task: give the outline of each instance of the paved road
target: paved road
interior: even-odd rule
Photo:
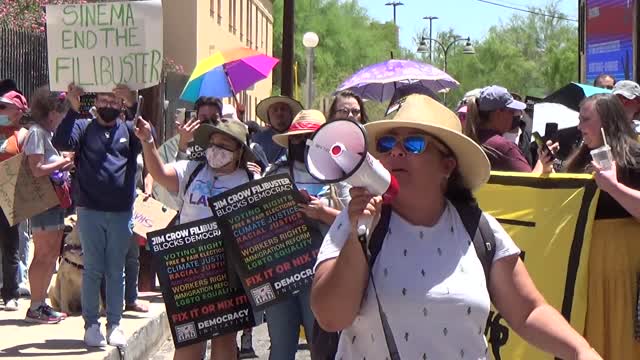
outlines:
[[[254,349],[256,352],[257,357],[252,359],[268,360],[269,348],[270,343],[266,325],[262,325],[255,328],[253,332],[253,341]],[[173,358],[174,349],[172,341],[170,337],[162,346],[158,353],[153,356],[150,360],[169,360]],[[310,355],[308,350],[299,350],[296,356],[296,360],[310,360]]]

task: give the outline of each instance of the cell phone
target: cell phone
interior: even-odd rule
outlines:
[[[186,109],[184,108],[177,108],[176,111],[176,121],[180,123],[180,124],[184,124],[186,119]]]
[[[305,203],[309,203],[311,201],[311,197],[309,193],[304,189],[299,189],[299,191],[303,197]]]
[[[552,122],[550,122],[545,124],[545,138],[550,139],[554,139],[556,135],[558,132],[558,123]]]
[[[194,110],[186,110],[185,113],[185,122],[191,120],[196,115],[196,111]]]
[[[92,114],[90,114],[90,110],[95,104],[96,99],[97,95],[94,93],[86,93],[80,96],[80,113],[84,116],[92,116]]]
[[[553,161],[555,157],[553,153],[550,148],[546,145],[546,143],[543,139],[538,132],[533,132],[532,136],[533,136],[538,148],[545,148]]]
[[[136,126],[138,121],[138,120],[141,115],[142,107],[143,107],[144,99],[142,95],[139,95],[138,98],[136,113],[134,118],[136,122]]]

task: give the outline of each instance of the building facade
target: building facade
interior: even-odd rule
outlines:
[[[251,48],[268,55],[272,55],[273,43],[273,1],[267,0],[163,0],[164,40],[164,55],[184,67],[189,75],[199,61],[211,55],[216,51],[243,46]],[[272,77],[259,82],[252,88],[237,95],[238,99],[246,108],[246,120],[255,120],[255,107],[259,101],[271,95],[272,83]],[[230,102],[228,98],[224,102]]]

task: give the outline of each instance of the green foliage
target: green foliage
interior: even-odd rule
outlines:
[[[312,31],[318,34],[320,41],[315,53],[314,81],[316,97],[315,106],[320,105],[321,98],[330,95],[340,83],[362,67],[390,59],[392,50],[396,59],[400,53],[396,29],[392,22],[382,23],[372,20],[367,14],[365,9],[354,0],[341,1],[337,0],[295,0],[295,60],[298,64],[298,84],[303,92],[306,73],[306,51],[302,43],[304,33]],[[282,54],[282,22],[283,0],[275,0],[274,5],[274,56],[280,58]],[[276,67],[274,74],[274,93],[279,93],[281,67]]]
[[[578,41],[577,24],[557,19],[529,14],[513,16],[505,22],[491,27],[484,39],[472,39],[476,55],[466,55],[462,53],[466,41],[459,41],[452,45],[447,53],[447,72],[461,82],[461,87],[446,94],[446,104],[453,108],[466,91],[496,83],[522,95],[543,96],[578,78]],[[298,79],[301,92],[304,87],[306,60],[302,37],[305,32],[314,31],[319,35],[320,43],[316,49],[315,76],[316,97],[315,106],[320,107],[322,97],[329,96],[341,82],[362,67],[389,59],[392,50],[395,58],[418,60],[429,63],[429,54],[418,54],[414,52],[422,36],[428,37],[428,31],[422,30],[414,36],[415,48],[403,49],[398,46],[396,27],[391,22],[381,23],[372,20],[367,14],[365,9],[354,0],[296,0],[295,57],[299,70]],[[433,64],[444,70],[444,49],[455,39],[474,34],[457,34],[453,28],[433,35],[443,46],[433,44]],[[274,5],[274,55],[281,58],[282,50],[282,14],[283,0],[275,0]],[[552,0],[544,7],[531,7],[532,10],[552,15],[563,16],[558,7],[558,0]],[[368,102],[367,109],[373,119],[382,117],[387,104],[376,104]],[[274,76],[274,93],[280,93],[280,67],[277,67]]]
[[[463,42],[458,43],[449,51],[448,62],[448,73],[461,82],[461,87],[447,95],[447,105],[453,107],[466,91],[493,84],[498,84],[524,96],[528,95],[542,97],[570,82],[578,80],[578,33],[577,24],[553,18],[529,14],[525,15],[514,15],[505,23],[491,27],[486,37],[473,43],[476,55],[462,55]],[[558,9],[558,1],[554,0],[542,8],[530,7],[534,11],[560,16],[565,16]],[[437,65],[442,65],[440,56],[438,62],[434,61]],[[451,35],[454,30],[449,30],[446,34]]]

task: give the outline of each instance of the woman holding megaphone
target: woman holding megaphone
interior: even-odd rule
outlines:
[[[391,202],[383,205],[381,196],[373,196],[364,188],[351,188],[351,204],[335,220],[324,241],[318,256],[311,298],[312,309],[320,325],[327,331],[341,331],[336,359],[489,359],[488,344],[483,334],[491,302],[518,334],[532,344],[563,359],[602,359],[589,345],[543,297],[536,288],[519,256],[520,250],[498,222],[479,209],[471,192],[489,180],[490,163],[480,146],[462,134],[460,122],[454,113],[428,96],[410,95],[392,120],[381,120],[365,125],[370,143],[369,150],[399,182],[399,192]],[[359,243],[357,223],[364,216],[373,216],[376,220],[369,243],[364,247]]]

